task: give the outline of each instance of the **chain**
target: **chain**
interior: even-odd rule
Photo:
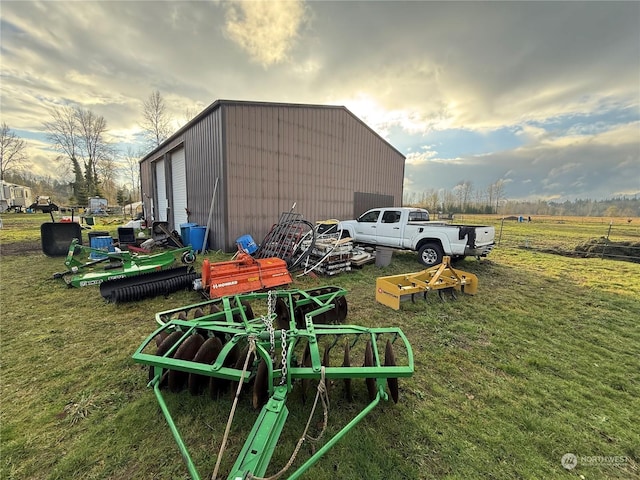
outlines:
[[[281,380],[280,385],[284,385],[286,382],[287,366],[286,332],[283,328],[281,331],[282,351],[281,360],[282,364],[281,371]]]
[[[269,333],[270,343],[270,355],[272,362],[275,360],[275,338],[273,325],[273,321],[270,316],[261,316],[262,320],[266,328]]]
[[[270,290],[268,293],[268,315],[271,316],[274,312],[274,301],[273,299],[274,295],[275,295],[273,290]]]
[[[273,299],[274,295],[273,289],[268,292],[268,310],[267,315],[262,317],[263,322],[266,328],[269,333],[270,343],[270,356],[273,363],[275,360],[275,338],[273,325],[273,321],[274,303]]]

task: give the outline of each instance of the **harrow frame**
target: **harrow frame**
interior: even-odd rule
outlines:
[[[200,477],[166,404],[161,388],[164,369],[247,383],[256,378],[255,368],[246,371],[224,366],[227,357],[235,347],[247,343],[255,346],[254,367],[264,360],[267,367],[267,382],[269,398],[263,406],[228,477],[235,480],[264,476],[289,412],[285,404],[288,394],[293,390],[295,380],[326,379],[376,379],[376,390],[368,405],[288,477],[292,479],[298,478],[364,418],[382,400],[389,400],[383,380],[412,376],[414,370],[413,353],[407,338],[398,327],[372,328],[354,325],[315,324],[314,319],[325,321],[324,313],[335,311],[344,300],[345,290],[337,287],[325,287],[308,291],[294,289],[234,295],[157,313],[156,318],[159,326],[140,346],[133,355],[134,362],[149,366],[152,370],[151,386],[192,478],[196,480]],[[371,344],[374,361],[368,366],[323,366],[318,339],[334,337],[330,349],[345,335],[354,337],[351,347],[361,339]],[[207,337],[224,335],[228,340],[212,364],[171,358],[181,344],[195,332]],[[385,365],[385,355],[378,351],[377,339],[383,335],[390,343],[401,342],[406,352],[406,365]],[[180,339],[162,355],[143,353],[157,336],[176,331],[182,332]],[[268,314],[248,319],[246,304],[255,300],[268,300]],[[304,366],[296,365],[296,346],[307,344],[310,360]],[[174,318],[182,312],[188,313],[197,309],[215,311],[190,320]],[[289,310],[272,313],[275,301],[283,301]],[[304,318],[300,317],[299,307],[304,307]],[[279,368],[273,360],[282,358]],[[275,344],[282,347],[276,356]]]
[[[457,291],[471,295],[476,295],[478,286],[478,280],[476,275],[451,267],[451,257],[445,256],[440,264],[418,272],[378,277],[376,281],[376,301],[398,311],[402,300],[410,297],[411,301],[415,303],[415,297],[418,293],[426,300],[428,292],[436,290],[443,301],[444,299],[443,292],[447,291],[452,292]]]

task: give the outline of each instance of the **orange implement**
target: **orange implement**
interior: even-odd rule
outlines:
[[[291,283],[292,279],[284,260],[277,258],[256,259],[241,251],[234,260],[229,261],[212,263],[205,259],[202,266],[202,285],[204,290],[209,292],[209,297],[214,298],[269,289]]]

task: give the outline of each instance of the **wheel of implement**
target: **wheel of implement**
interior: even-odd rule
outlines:
[[[343,359],[342,367],[351,367],[350,356],[350,349],[349,340],[347,339],[345,343],[345,347]],[[351,384],[351,378],[344,378],[345,396],[349,402],[353,402],[353,398]]]
[[[187,264],[191,264],[195,262],[195,255],[190,251],[188,251],[183,253],[181,259],[182,263]]]
[[[251,305],[246,301],[240,301],[240,305],[245,313],[246,319],[250,320],[254,318],[254,314]],[[240,312],[233,314],[233,320],[237,323],[241,323],[244,321],[241,313]],[[236,307],[237,303],[235,299],[233,299],[230,304],[231,307]]]
[[[374,359],[371,341],[368,341],[366,345],[365,351],[364,366],[367,367],[374,366]],[[376,397],[377,387],[377,383],[375,378],[366,378],[366,384],[370,401],[373,401]]]
[[[209,308],[210,314],[218,313],[222,311],[221,310],[218,306],[218,305],[212,303]]]
[[[226,391],[231,383],[230,380],[218,378],[212,376],[209,380],[209,395],[212,400],[217,400],[222,393]],[[229,352],[223,362],[223,367],[230,368],[234,367],[239,357],[239,345],[236,344]]]
[[[277,298],[275,305],[276,323],[276,328],[280,330],[284,329],[285,330],[289,329],[290,316],[290,312],[288,307],[285,301],[281,298]]]
[[[155,338],[156,346],[159,347],[162,342],[169,336],[169,333],[164,330],[158,334]]]
[[[261,358],[254,381],[252,403],[255,410],[259,409],[266,404],[268,397],[268,371],[267,364],[264,358]]]
[[[325,345],[324,351],[323,353],[322,366],[329,367],[330,365],[330,349],[329,345]]]
[[[344,296],[340,296],[335,299],[336,303],[336,307],[338,320],[338,323],[344,323],[347,316],[348,311],[347,302],[346,298]]]
[[[241,301],[241,303],[244,308],[245,313],[247,320],[250,320],[255,318],[255,316],[251,306],[249,302],[245,301]]]
[[[197,352],[204,342],[204,338],[199,334],[193,334],[188,337],[177,349],[173,358],[181,360],[193,360]],[[187,372],[176,370],[170,370],[168,376],[168,384],[169,390],[175,393],[180,392],[184,387],[188,376]]]
[[[299,329],[304,329],[306,326],[305,316],[306,314],[305,308],[301,306],[295,307],[294,314],[294,315],[296,326]]]
[[[395,354],[394,353],[391,341],[387,340],[385,351],[385,366],[396,366]],[[392,399],[397,405],[399,393],[398,388],[398,379],[394,378],[388,377],[387,382]]]
[[[194,362],[206,364],[212,364],[217,358],[222,348],[222,343],[219,338],[214,336],[214,337],[209,338],[201,345],[193,359]],[[209,380],[208,376],[190,373],[188,377],[188,390],[192,395],[196,395],[200,394]]]
[[[204,311],[202,310],[203,309],[199,307],[194,310],[193,317],[194,319],[199,318],[205,316]]]
[[[238,356],[233,368],[237,370],[242,371],[249,351],[249,346],[247,345],[241,352]],[[252,352],[249,358],[247,365],[247,369],[245,375],[245,379],[249,376],[251,372],[252,366],[255,360],[255,354],[256,353]],[[238,387],[238,382],[234,381],[231,383],[232,387],[232,395],[235,396],[235,393]],[[244,389],[245,385],[242,386],[241,393]]]
[[[177,332],[173,332],[166,337],[159,346],[156,352],[156,356],[164,356],[174,345],[182,336],[184,334],[180,331],[175,331]],[[149,381],[153,380],[154,376],[154,372],[155,368],[151,365],[149,368]],[[165,371],[167,370],[163,369],[162,374],[160,381],[160,385],[161,387],[166,385],[166,378],[164,378]]]
[[[183,320],[187,320],[187,316],[186,312],[182,311],[178,313],[177,318],[178,319]]]

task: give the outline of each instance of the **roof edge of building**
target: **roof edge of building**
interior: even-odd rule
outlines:
[[[340,109],[346,112],[366,128],[372,133],[400,155],[406,160],[406,156],[402,153],[388,141],[375,131],[361,119],[344,106],[340,105],[307,104],[283,102],[250,101],[242,100],[232,100],[218,99],[204,109],[192,119],[190,120],[159,145],[152,150],[139,160],[140,163],[148,159],[169,144],[178,137],[191,126],[223,105],[242,105],[280,107],[307,108]]]

